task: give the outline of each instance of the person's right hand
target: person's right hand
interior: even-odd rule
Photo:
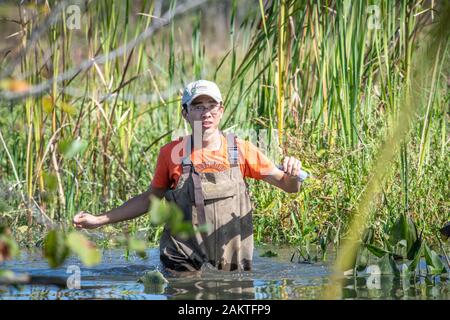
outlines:
[[[93,229],[101,226],[102,225],[99,220],[98,216],[95,216],[85,212],[82,211],[75,215],[73,219],[73,223],[74,227],[78,228]]]

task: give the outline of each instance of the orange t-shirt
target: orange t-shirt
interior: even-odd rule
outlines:
[[[186,140],[180,139],[169,143],[163,146],[160,150],[156,166],[154,177],[151,184],[152,187],[166,189],[173,189],[175,188],[182,173],[182,160],[186,151]],[[242,174],[244,178],[249,177],[259,180],[272,171],[275,167],[272,161],[265,156],[257,147],[250,142],[237,138],[236,142],[238,149],[238,162]],[[225,137],[221,135],[222,142],[221,146],[218,150],[198,149],[192,151],[190,158],[197,172],[217,172],[227,170],[230,166],[227,150],[227,142]],[[191,137],[189,136],[183,138],[186,139]]]

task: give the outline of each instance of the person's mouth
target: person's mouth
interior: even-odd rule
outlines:
[[[212,127],[213,123],[214,122],[208,121],[202,121],[202,127],[207,128],[208,128]]]

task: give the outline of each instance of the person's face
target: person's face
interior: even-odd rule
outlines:
[[[224,109],[222,104],[217,102],[212,98],[206,95],[201,95],[193,100],[190,106],[187,107],[187,110],[183,110],[183,117],[188,121],[192,128],[194,128],[194,122],[201,122],[202,133],[211,133],[218,129],[221,118],[222,118]]]

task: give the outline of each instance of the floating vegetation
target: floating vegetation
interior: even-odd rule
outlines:
[[[151,270],[153,271],[148,271],[142,276],[138,279],[138,282],[143,283],[145,293],[152,294],[160,294],[164,292],[165,288],[168,283],[168,280],[164,277],[160,271],[156,270]]]
[[[268,250],[260,254],[260,257],[277,257],[278,255],[278,253],[274,251],[270,250]]]

